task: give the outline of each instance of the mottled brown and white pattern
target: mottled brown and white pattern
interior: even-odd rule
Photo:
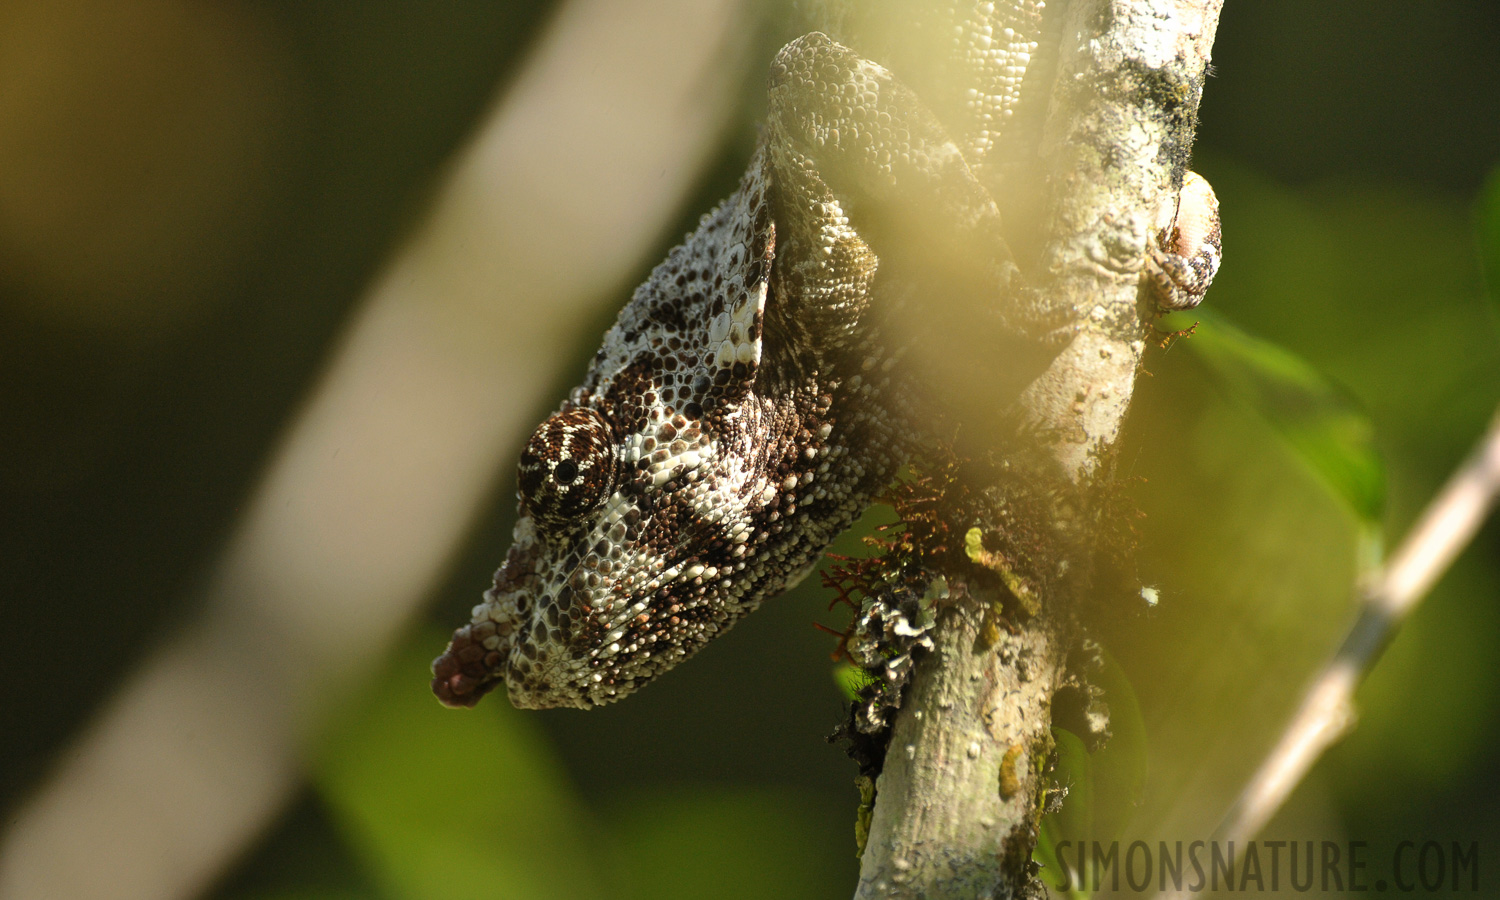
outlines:
[[[1196,172],[1185,172],[1181,190],[1158,210],[1156,239],[1152,244],[1145,271],[1147,283],[1159,308],[1165,311],[1177,311],[1191,309],[1199,305],[1218,271],[1222,258],[1222,230],[1217,197],[1208,182]]]
[[[923,303],[948,285],[922,282],[916,244],[961,261],[998,305],[993,322],[1025,362],[1018,385],[1040,372],[1066,337],[1066,311],[1041,309],[1022,283],[1001,235],[998,209],[936,117],[891,73],[816,32],[786,45],[771,68],[768,120],[757,150],[738,189],[651,273],[606,335],[584,381],[529,440],[520,463],[520,513],[511,550],[484,599],[434,664],[433,690],[445,704],[469,706],[502,681],[516,707],[597,706],[624,696],[691,655],[745,614],[806,576],[830,541],[851,524],[906,460],[920,424],[912,412],[916,397],[885,307]]]

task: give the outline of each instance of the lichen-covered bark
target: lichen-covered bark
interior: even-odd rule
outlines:
[[[981,635],[984,616],[976,604],[965,604],[939,622],[934,651],[923,660],[903,702],[887,752],[862,868],[858,897],[958,897],[1011,896],[1028,881],[1042,779],[1038,766],[1051,752],[1050,705],[1065,654],[1065,630],[1054,627],[1051,615],[1036,619],[1018,634],[1002,633],[1000,642],[986,647]]]
[[[1043,585],[1039,614],[998,633],[986,633],[986,611],[1004,604],[1007,589],[958,569],[943,574],[967,596],[937,623],[935,650],[920,662],[896,721],[879,784],[856,897],[1018,897],[1036,890],[1029,868],[1051,749],[1051,706],[1076,639],[1072,617],[1092,585],[1094,535],[1099,531],[1098,484],[1110,477],[1109,454],[1122,426],[1145,343],[1137,290],[1156,208],[1181,183],[1221,0],[1071,0],[1050,39],[1056,40],[1056,76],[1050,82],[1025,84],[1050,96],[1034,152],[1010,150],[1042,181],[1040,283],[1079,312],[1080,327],[1072,343],[1022,397],[1021,410],[1039,427],[1059,497],[1071,497],[1063,522],[1030,522],[1033,533],[1059,533],[1051,562],[1059,576]],[[990,518],[999,523],[1016,514],[999,491]],[[1057,515],[1023,505],[1020,515]]]
[[[1092,475],[1119,433],[1144,344],[1137,304],[1139,281],[1156,208],[1169,191],[1180,187],[1188,158],[1212,40],[1222,0],[1072,0],[1063,34],[1060,63],[1041,151],[1043,173],[1051,185],[1045,260],[1050,290],[1067,299],[1082,316],[1081,334],[1022,400],[1030,412],[1065,435],[1056,445],[1056,459],[1079,481]]]

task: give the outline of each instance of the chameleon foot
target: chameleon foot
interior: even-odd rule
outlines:
[[[1188,310],[1198,306],[1219,269],[1222,253],[1221,225],[1217,198],[1208,182],[1196,173],[1189,171],[1185,175],[1181,190],[1160,207],[1155,225],[1157,231],[1148,255],[1145,278],[1158,307],[1164,311]]]

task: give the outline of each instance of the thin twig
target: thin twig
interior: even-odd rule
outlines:
[[[1500,413],[1498,409],[1483,439],[1429,505],[1397,551],[1360,586],[1362,610],[1335,655],[1312,682],[1295,716],[1214,834],[1214,840],[1243,842],[1257,835],[1324,752],[1347,731],[1353,721],[1352,695],[1406,618],[1473,538],[1500,496]],[[1165,895],[1176,899],[1181,892]]]

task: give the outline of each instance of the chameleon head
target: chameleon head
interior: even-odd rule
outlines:
[[[856,440],[835,429],[833,386],[806,375],[823,367],[817,357],[786,363],[797,330],[785,321],[769,360],[785,365],[761,367],[776,229],[770,214],[768,154],[759,150],[739,188],[651,273],[606,335],[582,385],[530,438],[519,467],[520,512],[512,548],[483,601],[433,665],[433,691],[446,704],[468,706],[503,681],[515,707],[593,707],[621,698],[688,657],[762,601],[803,576],[828,542],[862,510],[866,495],[889,479],[888,466],[864,463],[892,439],[881,429],[861,429]],[[828,252],[813,238],[814,263]],[[790,284],[808,276],[801,269],[788,274]]]
[[[645,428],[625,434],[597,408],[570,403],[539,426],[522,455],[519,468],[520,513],[512,547],[491,588],[433,666],[433,691],[448,706],[471,706],[503,680],[513,705],[524,708],[593,707],[622,697],[690,655],[750,608],[744,594],[754,579],[728,577],[742,573],[754,515],[768,494],[752,488],[753,477],[732,462],[720,470],[718,441],[693,422],[660,407],[636,423]]]

